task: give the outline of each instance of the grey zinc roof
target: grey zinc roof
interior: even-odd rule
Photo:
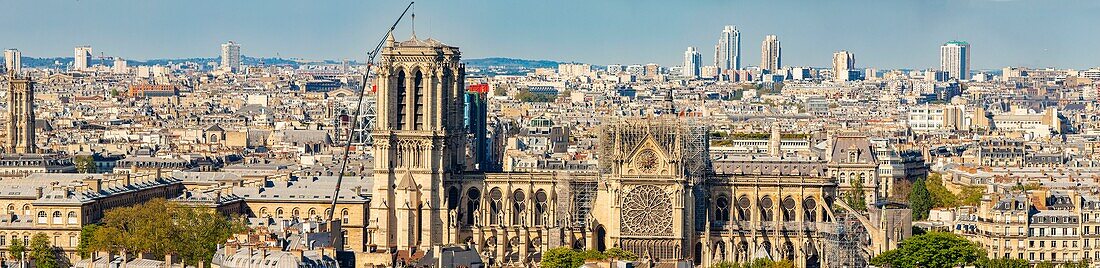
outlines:
[[[233,192],[237,195],[242,196],[247,200],[272,200],[291,201],[295,200],[312,201],[331,200],[335,187],[337,176],[318,176],[301,178],[289,181],[271,181],[264,188],[252,187],[234,187]],[[365,193],[370,193],[374,180],[370,177],[353,177],[345,176],[341,190],[339,200],[350,202],[362,202],[368,200],[356,194],[354,190],[357,186]]]

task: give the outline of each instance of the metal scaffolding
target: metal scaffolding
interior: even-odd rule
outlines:
[[[849,212],[842,209],[834,210],[836,216],[832,228],[821,231],[825,238],[824,253],[826,260],[826,267],[836,268],[855,267],[867,267],[869,264],[869,255],[865,250],[864,245],[870,241],[870,237],[867,230],[857,218]]]

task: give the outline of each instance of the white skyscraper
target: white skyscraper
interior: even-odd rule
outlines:
[[[855,59],[854,54],[845,50],[841,50],[834,53],[833,58],[833,67],[834,79],[837,81],[847,81],[854,80],[855,77],[852,77],[852,70],[855,70]]]
[[[726,25],[715,47],[715,66],[721,70],[737,70],[741,68],[740,46],[741,44],[740,33],[733,25]]]
[[[780,42],[775,35],[767,35],[765,39],[762,43],[761,52],[762,60],[760,68],[769,71],[769,73],[775,73],[781,66],[781,46]]]
[[[693,77],[691,78],[699,77],[701,70],[702,65],[701,62],[701,55],[695,47],[688,47],[684,54],[684,62],[682,72],[683,77]]]
[[[128,67],[126,60],[120,57],[115,57],[114,62],[112,66],[112,72],[118,74],[124,74],[129,72]]]
[[[941,70],[947,73],[947,77],[962,80],[966,80],[970,79],[970,46],[967,42],[961,41],[950,41],[941,46],[940,54]]]
[[[11,73],[19,73],[21,69],[21,52],[16,49],[6,49],[4,52],[5,64],[5,68],[6,72]]]
[[[91,61],[92,53],[92,48],[89,46],[79,46],[74,48],[74,54],[73,69],[79,71],[83,71],[88,69]]]
[[[240,45],[233,42],[234,41],[228,41],[230,42],[221,45],[221,62],[220,69],[231,72],[236,72],[240,70],[241,61],[240,52]]]

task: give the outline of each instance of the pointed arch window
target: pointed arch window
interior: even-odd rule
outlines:
[[[423,129],[424,119],[424,88],[425,86],[423,73],[419,70],[417,70],[414,77],[414,94],[415,98],[414,103],[415,103],[414,112],[415,114],[414,119],[413,126],[415,130],[419,130]]]
[[[396,83],[396,93],[397,107],[395,107],[397,112],[396,129],[405,129],[406,107],[407,93],[406,76],[404,70],[399,70],[397,76]]]

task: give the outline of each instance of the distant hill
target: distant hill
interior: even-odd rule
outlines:
[[[509,58],[494,57],[492,58],[469,59],[464,61],[468,66],[479,67],[489,67],[520,68],[534,69],[535,68],[557,68],[557,66],[563,62],[547,60],[533,60]]]
[[[339,64],[342,61],[334,60],[323,60],[319,61],[313,60],[289,59],[281,58],[261,58],[242,56],[242,63],[246,65],[258,65],[261,63],[268,65],[292,66],[296,67],[302,64],[311,63]],[[197,63],[204,66],[209,63],[219,63],[221,58],[215,57],[213,58],[183,58],[167,59],[133,60],[127,59],[127,66],[142,66],[167,65],[170,63],[179,63],[188,62]],[[33,57],[21,57],[22,63],[25,67],[36,68],[46,67],[47,68],[58,68],[71,65],[73,61],[72,57],[35,58]],[[113,65],[113,59],[99,59],[93,58],[89,64],[94,65],[100,64],[108,66]],[[348,64],[359,64],[353,61]]]

